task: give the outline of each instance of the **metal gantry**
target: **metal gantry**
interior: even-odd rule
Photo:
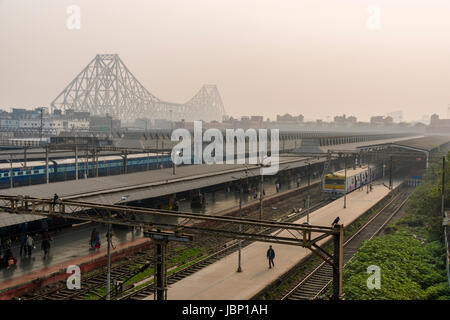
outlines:
[[[184,104],[172,103],[161,100],[152,94],[138,81],[121,60],[117,54],[98,54],[69,84],[51,103],[53,109],[73,110],[79,112],[88,112],[92,115],[100,115],[104,116],[108,114],[124,121],[129,121],[144,117],[152,119],[166,119],[172,121],[191,121],[195,120],[214,121],[222,121],[225,112],[218,88],[214,85],[204,85],[195,96]]]
[[[326,226],[270,221],[238,217],[214,216],[185,212],[116,205],[110,205],[87,202],[58,199],[55,204],[52,199],[42,199],[23,196],[10,196],[0,195],[0,209],[13,214],[34,214],[44,216],[53,216],[78,220],[137,227],[141,227],[157,241],[157,271],[156,278],[158,299],[166,299],[166,256],[167,244],[169,240],[178,241],[192,237],[192,234],[202,234],[215,235],[228,238],[300,246],[307,248],[333,267],[333,299],[340,299],[342,295],[343,245],[344,230],[343,225]],[[265,234],[250,230],[242,231],[229,231],[207,225],[203,222],[218,222],[236,225],[245,225],[260,228],[274,228],[288,231],[291,236],[283,236],[279,233]],[[333,237],[334,248],[331,254],[319,246],[319,242],[330,236]],[[181,224],[178,219],[185,219]],[[188,226],[187,221],[191,222]]]

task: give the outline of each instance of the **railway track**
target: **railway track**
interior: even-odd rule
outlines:
[[[49,287],[30,293],[24,294],[20,299],[27,300],[82,300],[89,294],[97,295],[101,299],[105,298],[97,294],[98,289],[104,287],[106,282],[106,267],[100,268],[100,270],[82,278],[81,289],[77,290],[71,290],[67,288],[65,283],[59,283],[55,286]],[[167,282],[171,284],[189,275],[237,250],[237,241],[228,242],[228,247],[223,248],[223,244],[213,249],[213,253],[185,268],[171,274]],[[135,271],[130,268],[130,266],[143,264],[154,261],[154,254],[152,249],[145,252],[139,252],[130,257],[126,260],[113,264],[111,271],[111,279],[120,280],[126,279],[133,275]],[[151,292],[144,296],[147,296],[153,293],[153,285],[151,284],[125,296],[131,299],[139,299],[140,292],[144,293]],[[329,202],[327,201],[321,201],[310,208],[311,211],[315,210]],[[111,295],[112,299],[120,295],[112,290]],[[288,219],[299,218],[301,214],[288,217]],[[242,246],[250,244],[243,241]],[[170,255],[175,251],[170,250]]]
[[[82,299],[88,294],[94,292],[98,289],[105,286],[106,280],[106,269],[104,267],[98,271],[82,278],[81,288],[78,290],[71,290],[67,288],[65,284],[59,284],[56,286],[47,288],[31,293],[23,295],[20,299],[27,300],[55,300]],[[116,265],[111,268],[111,279],[121,279],[126,278],[133,274],[133,271],[131,270],[129,261],[122,261],[120,264]],[[148,253],[138,252],[133,258],[132,263],[133,265],[144,264],[153,260],[153,255]]]
[[[345,241],[344,246],[344,263],[349,262],[357,251],[363,241],[371,239],[378,234],[397,213],[401,209],[408,199],[410,192],[410,188],[402,191],[397,195],[376,214],[353,234],[350,238]],[[329,264],[322,262],[310,273],[294,287],[284,294],[281,300],[309,300],[316,299],[324,293],[332,282],[332,268]]]

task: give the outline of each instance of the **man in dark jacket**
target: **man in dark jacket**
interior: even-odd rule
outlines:
[[[53,201],[52,206],[53,212],[55,209],[56,203],[59,198],[57,194],[55,193],[53,197]]]
[[[271,245],[270,245],[268,250],[267,253],[267,257],[269,261],[269,269],[273,266],[274,268],[274,264],[273,260],[275,257],[275,253]]]

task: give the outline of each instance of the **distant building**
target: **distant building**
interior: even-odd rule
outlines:
[[[105,116],[90,116],[89,121],[89,130],[92,132],[107,132],[116,131],[120,130],[121,126],[121,121],[119,120],[113,119],[111,116],[107,115]]]
[[[393,124],[393,118],[389,116],[385,117],[381,116],[372,116],[370,119],[370,121],[371,125],[378,126],[384,126]]]
[[[446,133],[446,134],[450,133],[450,119],[439,119],[439,117],[437,114],[433,114],[430,118],[430,123],[426,131],[430,133]]]
[[[286,114],[282,115],[277,115],[277,119],[276,121],[280,123],[303,123],[304,121],[304,116],[300,114],[299,116],[293,116],[289,114]]]
[[[357,123],[357,119],[355,116],[351,116],[347,118],[345,114],[342,116],[335,116],[334,118],[334,122],[336,126],[351,126]]]
[[[400,111],[394,111],[387,114],[387,116],[392,118],[393,120],[393,122],[399,123],[403,121],[403,112],[399,110]]]

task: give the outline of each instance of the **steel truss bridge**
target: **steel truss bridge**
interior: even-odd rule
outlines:
[[[139,118],[160,119],[166,119],[172,121],[191,121],[195,120],[214,121],[221,121],[225,113],[224,106],[219,91],[215,85],[203,85],[196,95],[184,104],[173,103],[161,100],[152,94],[138,81],[121,60],[117,54],[98,54],[69,84],[51,103],[52,109],[73,110],[77,112],[88,112],[92,115],[109,115],[124,121],[131,121]]]

